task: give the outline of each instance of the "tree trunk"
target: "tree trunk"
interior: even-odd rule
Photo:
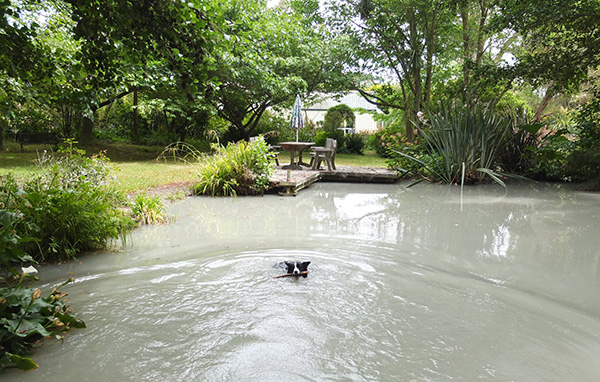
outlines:
[[[420,59],[414,59],[410,68],[412,77],[412,87],[413,95],[412,106],[410,100],[406,99],[405,120],[405,126],[407,141],[413,144],[414,140],[413,120],[415,122],[417,113],[421,111],[422,91],[422,82],[421,73],[422,65]],[[416,24],[415,14],[412,8],[411,8],[409,13],[410,43],[413,50],[417,51],[417,47],[420,47],[419,36]],[[419,54],[415,52],[414,54]]]
[[[555,95],[554,86],[554,81],[552,81],[549,85],[540,104],[536,110],[534,117],[534,122],[539,122],[543,117],[543,113],[545,109],[554,96]]]
[[[485,43],[487,39],[485,28],[489,11],[490,9],[488,5],[485,0],[481,0],[479,6],[480,4],[480,14],[479,25],[477,33],[477,44],[476,48],[477,50],[474,55],[475,57],[474,61],[477,66],[481,65],[483,57],[485,50]]]
[[[95,142],[94,133],[93,135],[94,121],[89,117],[83,115],[79,138],[79,142],[83,145],[90,145]],[[95,115],[96,111],[101,108],[109,105],[116,100],[121,98],[127,95],[132,92],[130,90],[126,90],[112,98],[106,100],[97,105],[91,106],[91,111],[92,115]]]
[[[138,92],[136,88],[133,93],[133,128],[132,135],[134,144],[135,143],[137,143],[139,138],[139,129],[138,108]]]
[[[0,148],[3,148],[3,141],[5,128],[5,122],[3,118],[0,118]]]
[[[79,137],[79,143],[83,145],[89,145],[93,144],[95,140],[93,133],[94,122],[87,116],[82,117],[82,122]]]
[[[405,125],[405,129],[406,137],[408,142],[413,143],[414,141],[414,132],[413,121],[416,117],[416,114],[412,112],[412,108],[407,101],[404,115]]]
[[[436,13],[434,12],[431,18],[431,24],[429,25],[428,36],[426,44],[427,53],[426,70],[426,76],[423,103],[424,112],[426,115],[429,111],[429,107],[431,95],[431,91],[433,71],[434,45],[436,30]]]
[[[466,94],[467,100],[469,97],[470,75],[470,71],[467,66],[467,63],[470,59],[470,47],[469,24],[469,15],[468,2],[465,2],[461,7],[460,11],[460,15],[462,20],[462,28],[463,50],[463,73],[464,89]]]

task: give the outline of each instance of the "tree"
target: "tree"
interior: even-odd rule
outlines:
[[[338,130],[347,127],[354,128],[355,122],[355,117],[354,113],[351,108],[344,104],[339,105],[335,106],[328,109],[324,117],[323,125],[323,129],[331,133],[340,133],[343,135],[344,133]]]
[[[496,0],[498,11],[494,16],[493,28],[497,31],[514,31],[522,37],[521,45],[525,48],[520,50],[515,56],[516,61],[512,68],[514,76],[544,89],[544,95],[536,110],[534,119],[540,121],[543,117],[543,113],[549,102],[556,96],[562,93],[572,93],[579,90],[581,84],[589,79],[589,69],[596,68],[600,65],[600,39],[597,21],[600,17],[600,3],[595,0],[571,1],[565,0],[517,1],[513,0],[501,1]]]
[[[295,95],[299,93],[307,96],[315,92],[343,88],[346,79],[343,74],[343,61],[338,58],[343,47],[343,43],[336,46],[336,41],[325,38],[322,26],[314,25],[309,29],[306,25],[312,22],[295,10],[284,5],[272,9],[266,8],[263,2],[242,2],[232,1],[226,13],[227,17],[235,24],[233,50],[218,57],[214,75],[222,82],[212,95],[213,104],[221,117],[229,122],[240,138],[247,139],[252,135],[265,111],[270,108],[293,102]]]
[[[499,32],[488,29],[496,5],[490,0],[466,0],[444,1],[418,0],[347,0],[337,2],[332,9],[336,16],[335,26],[340,32],[351,36],[355,48],[351,59],[357,71],[374,75],[373,81],[384,86],[377,87],[377,91],[368,91],[364,83],[356,83],[356,87],[366,99],[382,108],[402,109],[407,139],[413,141],[413,124],[418,123],[417,112],[429,112],[432,102],[447,99],[473,103],[496,103],[511,86],[512,78],[502,62],[503,56],[514,48],[517,41],[515,33],[509,31]]]
[[[350,36],[355,47],[353,54],[349,61],[356,63],[355,67],[358,71],[383,75],[393,86],[388,87],[390,95],[397,92],[399,96],[394,95],[389,98],[363,90],[364,86],[358,83],[354,85],[368,101],[383,107],[397,108],[404,111],[406,132],[409,142],[413,140],[413,122],[418,112],[429,108],[434,72],[434,61],[443,61],[445,44],[440,37],[440,32],[450,27],[452,8],[440,1],[359,0],[339,2],[332,10],[337,15],[335,25],[341,33]]]
[[[0,105],[1,110],[0,117],[0,147],[3,147],[3,137],[16,104],[34,99],[37,93],[30,84],[51,77],[52,69],[51,61],[35,42],[39,25],[34,18],[27,17],[35,7],[43,8],[43,4],[24,2],[15,3],[8,0],[1,0],[0,5]]]
[[[600,2],[593,0],[572,1],[568,0],[496,0],[498,11],[494,23],[496,30],[513,30],[523,36],[525,44],[531,48],[516,57],[515,69],[520,77],[531,82],[535,85],[546,85],[551,82],[556,91],[578,89],[579,85],[588,78],[588,69],[598,67],[600,63],[600,35],[598,31],[598,21],[600,17]]]
[[[72,6],[72,17],[75,22],[74,35],[81,42],[80,60],[82,65],[74,69],[83,73],[85,90],[80,97],[88,105],[84,116],[81,140],[86,141],[92,139],[93,116],[95,111],[118,97],[144,87],[151,87],[175,82],[189,102],[201,102],[206,91],[216,84],[210,73],[214,60],[214,51],[227,46],[227,30],[218,4],[213,0],[181,2],[174,0],[146,0],[133,2],[124,0],[113,0],[100,3],[86,0],[65,0]]]

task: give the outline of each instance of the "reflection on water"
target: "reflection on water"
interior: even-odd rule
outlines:
[[[190,198],[172,205],[171,212],[178,216],[175,224],[143,228],[133,233],[130,246],[117,252],[86,256],[78,263],[46,268],[41,272],[47,289],[65,277],[74,276],[78,282],[68,288],[73,308],[86,322],[89,329],[72,331],[63,344],[49,341],[34,354],[41,368],[31,373],[11,372],[4,374],[15,381],[93,380],[230,381],[414,381],[433,380],[597,381],[600,376],[600,313],[598,232],[600,196],[549,185],[511,185],[508,191],[493,185],[466,188],[462,197],[459,188],[424,184],[408,189],[401,185],[321,184],[311,186],[293,199],[270,195],[260,198]],[[272,266],[281,260],[311,260],[308,279],[273,279],[280,271]]]

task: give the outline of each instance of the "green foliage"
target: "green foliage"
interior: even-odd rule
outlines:
[[[254,136],[262,135],[266,142],[270,144],[275,144],[281,141],[295,141],[295,130],[291,128],[289,119],[268,109],[261,117],[251,135]],[[219,133],[221,142],[237,142],[242,140],[246,140],[237,128],[233,125],[229,125]],[[315,133],[314,126],[308,124],[299,130],[299,139],[302,141],[312,141]]]
[[[527,175],[532,175],[532,171],[534,167],[533,158],[532,154],[541,149],[540,144],[542,140],[540,137],[540,129],[544,126],[540,123],[529,123],[525,120],[517,121],[515,126],[509,139],[505,145],[499,149],[498,154],[499,164],[505,172]]]
[[[495,104],[494,111],[497,112],[507,114],[509,115],[519,113],[521,119],[533,115],[533,110],[531,110],[531,106],[529,105],[525,96],[522,92],[518,92],[513,90],[509,90],[504,93],[499,101]],[[490,100],[489,102],[492,102],[497,99],[492,97],[488,97],[484,102]]]
[[[28,20],[32,22],[21,19],[27,14],[26,8],[29,2],[20,2],[4,0],[0,2],[0,45],[2,48],[0,51],[0,72],[14,78],[21,78],[25,80],[33,79],[41,70],[45,69],[46,59],[35,42],[40,24],[34,20]]]
[[[367,145],[379,155],[383,157],[389,157],[393,156],[390,150],[392,149],[396,149],[403,146],[407,141],[403,129],[399,128],[398,125],[394,124],[370,134],[367,138]]]
[[[497,2],[497,10],[494,14],[494,25],[497,30],[512,29],[525,37],[522,43],[529,49],[525,49],[517,57],[515,68],[520,77],[538,84],[544,84],[552,81],[557,89],[561,91],[577,88],[588,76],[590,68],[597,68],[600,63],[600,38],[597,21],[600,17],[600,3],[596,0],[584,0],[575,2],[568,0],[504,0]]]
[[[176,79],[186,81],[184,92],[195,94],[200,85],[208,85],[211,75],[208,73],[213,63],[210,56],[218,46],[223,48],[227,46],[227,36],[222,35],[227,29],[218,3],[210,1],[194,2],[165,1],[137,3],[118,1],[104,1],[100,7],[94,2],[67,0],[71,7],[72,18],[75,23],[74,30],[75,37],[81,40],[82,65],[72,69],[87,73],[89,81],[96,85],[111,85],[134,67],[140,65],[141,70],[148,74],[147,64],[160,63],[171,68]],[[144,80],[138,77],[136,82]]]
[[[348,134],[344,137],[344,141],[345,151],[352,154],[362,154],[365,146],[365,135],[358,133]]]
[[[215,73],[222,83],[214,93],[211,102],[221,117],[231,123],[228,141],[246,139],[259,133],[259,123],[269,108],[291,107],[297,94],[301,94],[302,98],[318,91],[339,90],[347,85],[349,77],[344,75],[342,54],[345,44],[331,37],[327,29],[317,23],[306,28],[305,22],[319,22],[306,2],[306,8],[296,13],[282,7],[266,7],[266,2],[251,0],[253,1],[231,1],[224,6],[226,15],[232,23],[231,33],[233,39],[237,42],[232,50],[218,57]],[[304,19],[305,10],[310,20]]]
[[[450,107],[442,106],[439,112],[430,116],[424,127],[419,125],[418,129],[427,148],[427,160],[410,157],[423,168],[417,173],[423,177],[448,184],[457,183],[462,183],[466,184],[480,182],[487,175],[497,182],[502,183],[495,172],[497,168],[498,151],[505,145],[509,137],[510,125],[508,120],[495,116],[490,110],[479,106],[471,106],[458,103]],[[411,156],[395,149],[398,154],[407,157]]]
[[[55,289],[46,297],[42,297],[40,289],[33,289],[19,285],[0,289],[0,372],[8,367],[16,367],[23,370],[31,370],[37,368],[37,364],[32,359],[28,357],[35,342],[43,338],[53,336],[60,339],[62,333],[72,328],[85,328],[85,323],[75,318],[64,301],[65,294],[57,290],[74,280],[70,279]]]
[[[126,232],[133,228],[134,222],[118,207],[125,204],[125,197],[108,186],[107,176],[109,169],[103,156],[88,158],[84,156],[83,152],[70,146],[60,157],[42,156],[39,161],[44,171],[39,175],[19,185],[10,175],[0,178],[0,189],[4,190],[1,201],[7,210],[21,214],[22,218],[12,227],[20,237],[32,237],[36,241],[19,242],[17,248],[28,253],[37,261],[61,261],[75,257],[79,252],[106,247],[108,238],[123,238]]]
[[[566,181],[581,180],[569,164],[570,158],[574,158],[574,151],[580,144],[575,138],[576,129],[571,126],[568,117],[550,119],[544,122],[532,122],[532,118],[522,109],[517,113],[510,113],[506,116],[512,121],[513,129],[507,144],[498,151],[499,165],[505,172],[522,175],[539,180]]]
[[[315,124],[309,121],[309,123],[306,123],[304,127],[298,130],[298,140],[305,142],[314,142],[318,130]],[[296,130],[289,127],[289,120],[281,131],[280,137],[282,138],[278,141],[295,141],[296,137]]]
[[[340,128],[346,128],[344,127],[354,128],[355,124],[355,117],[354,113],[351,108],[344,104],[339,105],[335,106],[328,109],[324,117],[323,128],[326,131],[330,133],[337,133]]]
[[[216,196],[254,195],[263,193],[269,186],[269,180],[274,170],[274,165],[267,159],[268,147],[263,138],[261,137],[250,144],[244,141],[235,144],[230,142],[226,147],[215,145],[215,154],[204,158],[200,165],[198,180],[194,186],[195,193]]]
[[[383,113],[373,114],[373,119],[376,121],[386,129],[391,129],[395,132],[401,132],[405,135],[405,128],[404,111],[399,109],[381,108],[386,111]]]
[[[525,159],[531,163],[531,168],[528,175],[536,179],[558,181],[569,181],[565,171],[565,163],[575,144],[567,138],[568,131],[564,130],[559,130],[557,131],[551,131],[544,135],[536,146],[531,146],[527,148]]]
[[[28,103],[20,107],[17,112],[13,115],[11,127],[14,133],[23,132],[46,132],[51,131],[52,123],[50,114],[44,109],[34,104]]]
[[[574,180],[588,183],[583,188],[597,190],[600,183],[600,89],[596,89],[594,93],[594,97],[577,111],[574,118],[575,128],[578,133],[578,140],[574,143],[575,147],[567,158],[568,173]]]
[[[597,184],[600,179],[600,148],[596,147],[597,148],[583,149],[575,150],[568,158],[568,168],[569,172],[573,177],[572,179],[576,181],[587,182],[592,182]]]
[[[159,196],[152,196],[142,192],[137,194],[134,201],[132,203],[132,214],[134,219],[141,224],[159,224],[167,222],[166,215],[166,209],[162,201]]]
[[[323,131],[319,131],[315,134],[314,141],[316,146],[319,146],[324,147],[328,136],[327,132]]]
[[[0,281],[10,282],[6,276],[12,274],[14,277],[19,275],[16,267],[34,260],[19,247],[23,244],[35,240],[27,236],[19,235],[15,229],[16,225],[24,218],[21,212],[12,212],[2,208],[5,205],[0,201],[0,273]],[[12,177],[7,181],[14,184]]]
[[[400,175],[409,179],[413,179],[418,175],[433,179],[435,172],[428,169],[435,169],[439,168],[440,156],[433,156],[428,153],[427,145],[420,140],[412,143],[404,139],[399,140],[386,151],[388,153],[386,162],[389,168],[397,171]]]

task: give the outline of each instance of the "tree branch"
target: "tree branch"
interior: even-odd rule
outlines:
[[[395,104],[390,103],[386,101],[382,98],[358,88],[356,88],[352,90],[354,90],[358,91],[365,100],[370,103],[379,107],[387,107],[397,109],[404,110],[406,109],[402,106]]]
[[[95,111],[114,102],[114,101],[124,97],[125,96],[133,92],[134,91],[128,89],[111,98],[108,99],[98,104],[95,108],[93,107],[92,106],[93,111]]]

